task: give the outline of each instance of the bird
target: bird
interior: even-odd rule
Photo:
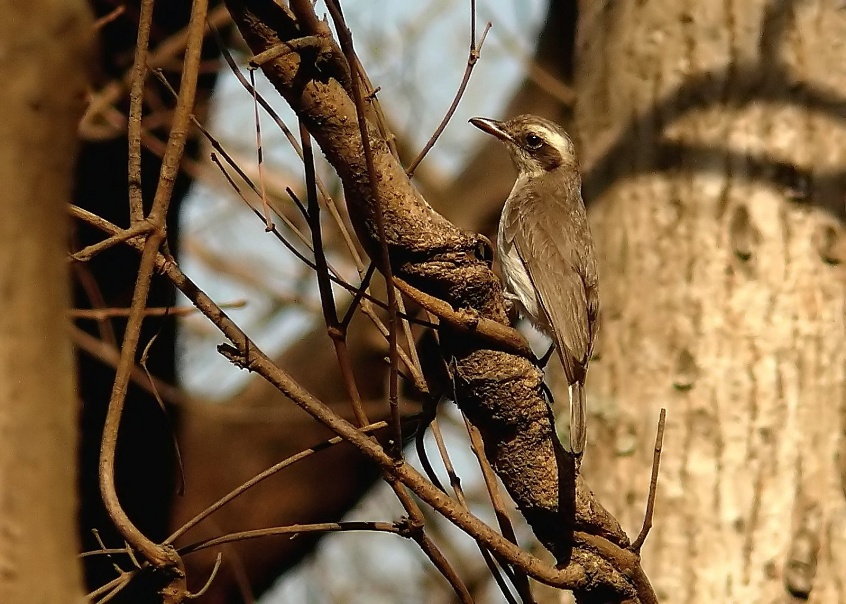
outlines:
[[[581,192],[581,178],[574,144],[564,129],[552,121],[533,115],[521,115],[504,121],[478,117],[470,119],[471,124],[503,142],[509,151],[519,175],[504,205],[498,227],[497,250],[504,279],[506,299],[515,304],[520,314],[551,339],[569,384],[570,448],[579,461],[586,445],[586,415],[585,380],[597,332],[599,311],[598,280],[595,249]]]

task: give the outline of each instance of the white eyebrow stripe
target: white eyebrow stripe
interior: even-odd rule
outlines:
[[[560,134],[542,125],[537,125],[536,127],[542,134],[544,139],[556,149],[564,152],[567,154],[572,154],[572,143]]]

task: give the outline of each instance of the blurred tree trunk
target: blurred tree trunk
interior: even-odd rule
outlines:
[[[83,1],[41,0],[6,5],[0,26],[0,101],[4,114],[0,121],[0,182],[4,183],[0,199],[0,424],[0,601],[10,604],[32,602],[60,604],[83,601],[76,523],[78,500],[76,493],[77,401],[74,392],[74,369],[66,315],[70,300],[66,241],[67,237],[67,203],[70,198],[77,123],[84,106],[93,29],[92,18]]]
[[[646,570],[663,603],[846,601],[846,505],[843,480],[846,358],[844,304],[844,233],[846,65],[842,59],[846,15],[834,1],[754,1],[654,0],[635,3],[582,3],[577,54],[577,107],[575,122],[586,172],[585,189],[601,258],[602,318],[599,347],[589,377],[591,424],[585,470],[598,495],[632,534],[640,525],[658,409],[669,409],[655,524],[643,554]]]

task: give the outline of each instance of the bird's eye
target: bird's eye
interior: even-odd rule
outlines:
[[[534,134],[528,134],[526,137],[526,143],[527,147],[531,149],[536,150],[541,148],[543,144],[543,140],[538,135]]]

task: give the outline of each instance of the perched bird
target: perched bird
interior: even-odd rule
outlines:
[[[595,251],[581,194],[581,180],[574,145],[565,131],[553,122],[534,115],[522,115],[503,122],[485,118],[471,118],[470,123],[505,143],[519,173],[515,184],[505,203],[499,223],[497,248],[504,276],[506,296],[534,326],[551,338],[569,384],[571,450],[577,455],[583,454],[586,438],[585,378],[596,334],[599,305]]]

